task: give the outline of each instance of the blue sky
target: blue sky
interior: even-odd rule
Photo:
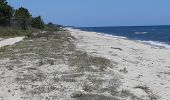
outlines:
[[[45,21],[46,22],[52,22],[65,25],[78,26],[124,26],[155,25],[170,25],[170,0],[6,0],[15,8],[17,8],[21,6],[25,7],[29,9],[33,16],[36,16],[41,15]]]

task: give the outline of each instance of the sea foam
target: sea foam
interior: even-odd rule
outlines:
[[[145,41],[137,40],[140,42],[151,45],[159,47],[161,47],[165,48],[170,49],[170,45],[167,44],[163,42],[153,41]]]

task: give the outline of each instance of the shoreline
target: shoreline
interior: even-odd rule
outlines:
[[[68,29],[73,29],[79,31],[88,32],[95,33],[100,35],[105,36],[116,38],[128,40],[141,43],[143,44],[150,45],[157,48],[168,49],[170,49],[170,45],[168,43],[164,42],[157,41],[147,40],[134,39],[130,39],[126,37],[122,36],[119,36],[110,34],[97,32],[91,31],[86,31],[79,29],[69,28],[65,28]]]
[[[96,32],[90,32],[82,31],[75,29],[66,28],[77,40],[77,45],[78,49],[85,51],[91,55],[96,56],[104,57],[119,64],[116,67],[112,69],[107,69],[109,70],[113,70],[118,74],[122,76],[121,80],[122,84],[121,88],[122,90],[127,89],[127,90],[145,100],[148,100],[149,96],[151,98],[156,96],[159,100],[168,100],[170,97],[170,79],[170,66],[170,53],[169,49],[157,47],[155,46],[149,45],[131,40],[114,37],[110,37],[106,35],[102,34],[96,34]]]

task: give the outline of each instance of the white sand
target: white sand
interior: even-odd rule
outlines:
[[[16,84],[11,84],[9,83],[13,83],[14,80],[13,79],[11,76],[17,76],[13,74],[15,73],[12,73],[8,70],[7,69],[3,69],[3,71],[1,68],[0,73],[1,77],[9,77],[8,80],[2,79],[0,81],[0,86],[1,84],[0,91],[1,91],[0,94],[1,98],[0,96],[0,100],[2,99],[1,97],[3,96],[4,99],[2,100],[15,100],[13,99],[17,100],[20,100],[20,96],[21,94],[16,87],[17,87]],[[17,37],[13,38],[10,38],[6,39],[0,38],[0,47],[6,46],[8,45],[12,45],[23,40],[24,37]],[[11,92],[11,90],[14,90],[15,88],[16,90],[15,92]],[[8,61],[8,60],[9,59],[5,60]],[[1,62],[3,62],[2,60]],[[12,95],[9,95],[10,94]]]
[[[95,56],[99,56],[104,57],[111,60],[112,61],[118,62],[118,66],[114,68],[108,70],[115,70],[118,74],[122,75],[122,79],[121,80],[123,84],[122,85],[121,89],[125,89],[130,91],[132,93],[145,100],[149,100],[146,98],[149,96],[159,96],[159,100],[170,100],[170,50],[168,49],[159,48],[154,46],[148,45],[133,41],[125,39],[113,37],[108,36],[100,34],[96,34],[95,32],[86,32],[73,29],[68,29],[73,36],[74,36],[78,39],[77,42],[78,48],[87,52]],[[145,91],[143,90],[145,89],[137,88],[133,88],[138,86],[149,87],[149,89]],[[123,73],[119,71],[126,67],[127,73]],[[117,48],[121,48],[122,50],[117,49]]]
[[[3,39],[3,41],[0,37],[0,47],[7,46],[8,45],[12,45],[16,43],[17,42],[18,42],[22,41],[24,37],[14,37],[16,38]]]

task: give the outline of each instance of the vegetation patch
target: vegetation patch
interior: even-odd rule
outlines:
[[[51,98],[56,99],[67,98],[65,99],[71,98],[79,100],[119,100],[130,97],[131,98],[133,97],[130,93],[118,91],[118,89],[121,84],[120,79],[119,81],[119,76],[114,74],[114,73],[107,69],[112,68],[117,66],[117,62],[112,62],[105,58],[101,57],[97,57],[90,55],[83,51],[77,50],[75,43],[75,38],[70,35],[67,31],[62,31],[52,32],[48,31],[46,32],[42,32],[34,33],[28,38],[14,45],[0,48],[0,71],[7,70],[14,76],[10,76],[14,81],[8,84],[14,84],[18,87],[21,87],[17,90],[20,91],[25,95],[22,95],[22,99],[26,98],[37,99]],[[72,95],[72,93],[76,93],[77,89],[85,92],[78,94]],[[111,95],[108,97],[102,93],[108,92]],[[5,81],[1,84],[6,84]]]
[[[77,100],[121,100],[115,97],[111,97],[102,95],[94,94],[82,94],[82,96],[78,97]]]
[[[150,99],[151,100],[158,100],[159,97],[152,93],[152,91],[148,88],[150,87],[144,86],[137,86],[133,88],[137,88],[141,89],[147,93]]]

